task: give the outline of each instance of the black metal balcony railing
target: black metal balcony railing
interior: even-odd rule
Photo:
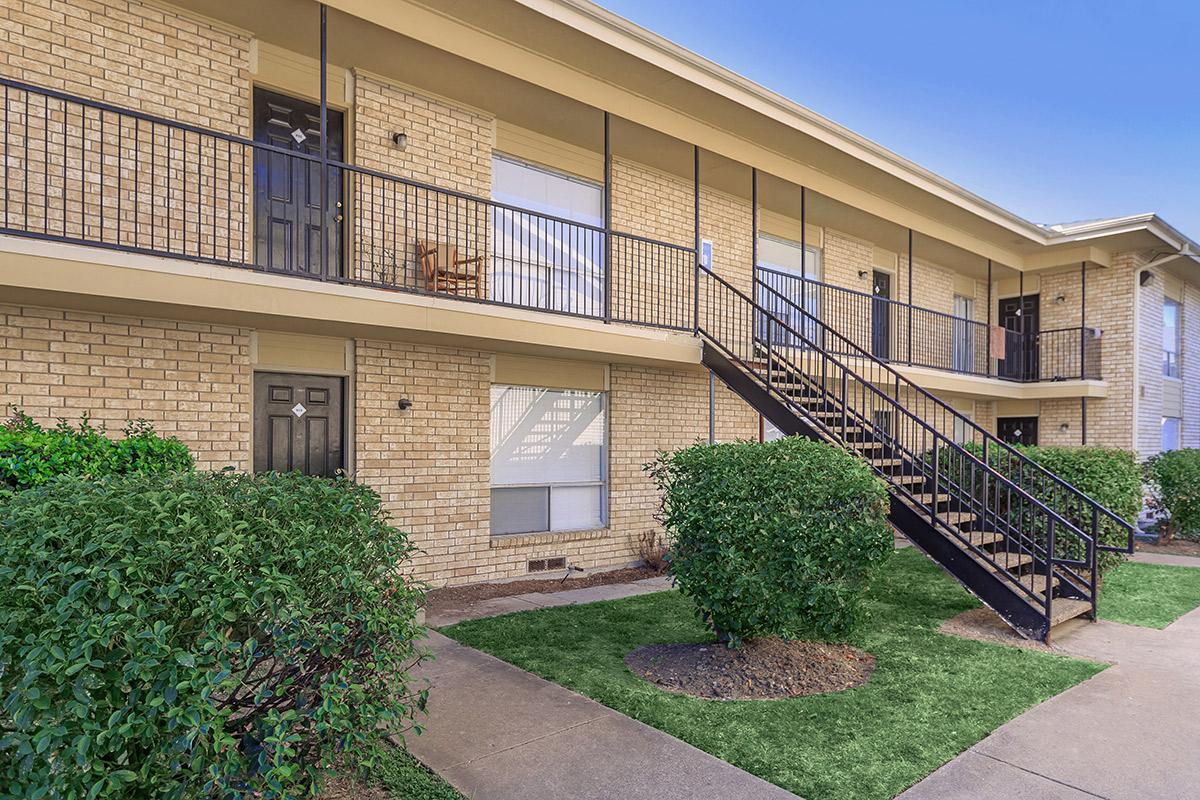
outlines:
[[[982,322],[833,285],[790,273],[759,267],[758,272],[759,287],[757,302],[811,339],[820,338],[822,332],[802,327],[812,323],[792,318],[801,309],[837,331],[846,340],[879,359],[892,363],[1023,382],[1096,379],[1101,377],[1099,332],[1086,326],[1027,333],[1003,329],[1003,350],[991,340],[989,326]],[[792,303],[783,303],[776,298],[787,297]]]
[[[599,227],[439,187],[266,142],[254,141],[2,78],[3,110],[0,121],[2,232],[304,277],[689,332],[695,326],[696,254],[693,248]],[[983,323],[763,268],[759,282],[774,291],[759,303],[787,321],[795,314],[773,296],[786,297],[860,347],[889,362],[1023,381],[1100,377],[1098,332],[1084,328],[1045,331],[1033,336],[1005,331],[1005,358],[997,358]],[[809,340],[823,337],[809,319],[795,325]]]
[[[691,330],[696,260],[692,249],[544,214],[264,142],[253,141],[2,78],[3,102],[0,137],[4,160],[0,191],[2,232],[401,291],[446,295],[457,299],[680,330]]]

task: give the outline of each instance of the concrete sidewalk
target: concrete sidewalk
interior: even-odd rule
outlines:
[[[1161,631],[1109,622],[1081,623],[1055,637],[1055,651],[1116,664],[1095,677],[1053,698],[1008,723],[900,796],[904,800],[1024,800],[1082,800],[1089,797],[1110,800],[1192,800],[1200,796],[1200,610],[1196,609]]]
[[[432,682],[426,731],[406,738],[409,751],[472,800],[672,800],[752,798],[766,800],[796,799],[792,794],[659,731],[557,685],[433,632],[426,642],[437,658],[417,671]]]
[[[425,624],[433,628],[440,628],[466,620],[484,618],[540,608],[587,603],[621,598],[665,590],[671,588],[671,579],[666,575],[628,583],[610,584],[546,593],[530,593],[493,598],[452,607],[440,608],[427,613]]]

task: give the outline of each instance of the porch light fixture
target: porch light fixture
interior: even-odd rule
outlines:
[[[394,132],[391,138],[394,144],[398,149],[402,150],[406,149],[408,141],[408,137],[406,133],[402,132]]]
[[[1153,272],[1149,270],[1143,270],[1139,276],[1139,285],[1143,287],[1150,283],[1154,276]]]
[[[858,276],[861,280],[866,278],[868,274],[867,270],[859,270],[858,272]]]
[[[1060,432],[1065,433],[1069,430],[1069,424],[1065,422],[1062,422],[1059,427]]]
[[[1061,304],[1065,303],[1066,299],[1065,295],[1061,294],[1055,297],[1055,304]]]

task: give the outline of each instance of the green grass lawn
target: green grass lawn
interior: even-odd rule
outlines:
[[[392,800],[464,800],[466,799],[439,776],[402,748],[385,741],[377,741],[363,750],[364,759],[352,758],[348,766],[351,775],[362,784],[380,789]]]
[[[444,630],[447,635],[570,688],[659,729],[810,800],[841,798],[890,798],[1028,708],[1099,672],[1103,666],[1049,654],[940,635],[936,629],[941,621],[977,604],[966,592],[913,549],[898,550],[870,594],[871,620],[853,642],[877,656],[877,670],[865,686],[835,694],[773,701],[707,701],[666,693],[631,675],[621,659],[642,644],[709,639],[689,602],[673,591],[602,603],[548,609],[462,623]]]
[[[1200,568],[1128,562],[1110,571],[1105,575],[1100,591],[1098,611],[1101,618],[1128,624],[1161,629],[1188,612],[1200,606]]]

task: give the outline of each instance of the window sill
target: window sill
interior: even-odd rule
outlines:
[[[611,535],[611,529],[606,528],[545,532],[492,535],[490,539],[490,548],[497,549],[517,548],[542,544],[592,540],[607,538]]]

